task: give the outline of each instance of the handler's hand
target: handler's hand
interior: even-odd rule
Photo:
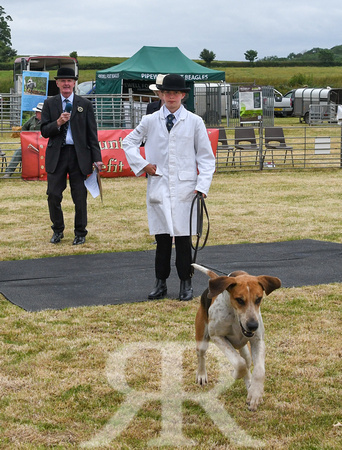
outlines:
[[[149,164],[145,166],[143,170],[146,171],[144,172],[151,176],[157,176],[156,174],[157,166],[154,164]]]
[[[205,200],[206,196],[203,192],[202,194],[202,195]],[[194,193],[197,194],[198,192],[199,191],[195,190]]]

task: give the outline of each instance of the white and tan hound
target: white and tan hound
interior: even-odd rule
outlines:
[[[197,313],[195,322],[198,363],[198,368],[196,378],[198,384],[203,385],[208,383],[205,361],[206,352],[209,345],[209,340],[213,341],[229,360],[233,367],[233,377],[237,379],[243,377],[248,391],[247,402],[248,410],[255,411],[262,400],[265,374],[265,355],[264,328],[260,310],[260,306],[264,293],[268,295],[273,291],[281,287],[281,282],[278,278],[264,275],[260,276],[252,276],[242,271],[237,271],[225,276],[219,276],[211,270],[197,264],[192,265],[209,276],[209,286],[203,293],[201,297],[201,304]],[[252,374],[251,371],[252,361],[254,367]]]

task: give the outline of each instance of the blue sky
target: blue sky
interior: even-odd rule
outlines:
[[[342,9],[339,0],[307,0],[297,1],[264,0],[224,1],[212,0],[208,2],[200,2],[196,0],[161,2],[146,0],[57,0],[0,0],[1,5],[14,21],[9,22],[12,35],[12,47],[21,55],[67,55],[76,50],[79,56],[115,56],[130,57],[144,45],[159,46],[177,46],[188,58],[197,59],[204,48],[214,52],[217,60],[245,61],[244,53],[251,49],[258,51],[258,59],[268,56],[287,56],[290,52],[299,53],[315,47],[328,48],[342,44],[341,27]]]

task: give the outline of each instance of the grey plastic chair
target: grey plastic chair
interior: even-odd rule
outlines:
[[[220,152],[222,152],[226,151],[227,153],[226,162],[226,166],[228,165],[229,155],[230,157],[230,152],[234,153],[234,147],[228,144],[228,142],[225,130],[224,128],[220,128],[219,130],[219,134],[218,143],[219,143],[218,150],[220,150]]]
[[[292,162],[292,166],[294,166],[293,147],[289,146],[286,144],[284,135],[283,128],[279,127],[265,127],[265,145],[266,149],[263,158],[264,161],[266,154],[267,150],[270,150],[272,154],[272,163],[274,163],[274,153],[273,155],[274,150],[280,150],[284,151],[284,163],[285,165],[288,152],[292,153],[291,154]]]
[[[241,165],[241,151],[246,150],[256,151],[256,159],[257,161],[259,151],[259,147],[256,140],[254,128],[250,127],[242,128],[244,127],[235,127],[235,149],[233,155],[233,163],[235,166],[235,157],[236,151],[239,151],[240,159],[240,167]]]

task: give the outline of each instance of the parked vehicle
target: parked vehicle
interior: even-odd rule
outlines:
[[[293,106],[292,91],[291,91],[287,93],[283,96],[280,92],[275,89],[274,90],[274,115],[276,116],[280,116],[284,117],[292,115],[293,111]]]
[[[230,85],[226,83],[219,83],[211,82],[209,83],[194,83],[194,93],[195,113],[201,116],[206,121],[209,115],[221,116],[219,117],[215,117],[217,121],[221,121],[221,117],[226,117],[227,99],[229,95],[230,89]]]
[[[44,72],[57,71],[59,68],[64,67],[72,68],[74,71],[76,76],[78,76],[78,62],[75,58],[68,56],[29,56],[25,57],[20,57],[15,59],[13,67],[13,78],[14,86],[9,93],[18,95],[11,97],[9,108],[10,122],[10,126],[18,126],[21,122],[21,97],[23,85],[23,71],[34,72]],[[47,94],[49,96],[56,95],[59,91],[53,76],[48,79]],[[31,94],[41,94],[38,88],[36,93],[36,88],[37,84],[35,80],[32,80],[31,84],[26,86]],[[44,88],[44,96],[46,91]]]
[[[76,93],[79,95],[95,94],[96,87],[96,83],[93,81],[86,81],[79,84],[76,90]]]
[[[75,58],[68,56],[30,56],[26,57],[16,58],[14,62],[13,71],[14,89],[14,93],[18,93],[21,94],[22,88],[22,71],[42,71],[47,72],[57,70],[61,67],[68,67],[73,69],[77,77],[78,75],[78,62]],[[48,91],[48,96],[54,95],[59,92],[53,77],[49,80]],[[77,81],[76,86],[77,88]]]
[[[293,106],[293,115],[302,119],[308,124],[310,123],[310,107],[315,106],[321,106],[322,111],[321,114],[322,121],[326,120],[331,122],[336,121],[336,117],[338,105],[342,105],[342,88],[332,88],[329,87],[325,88],[303,88],[292,90]]]

